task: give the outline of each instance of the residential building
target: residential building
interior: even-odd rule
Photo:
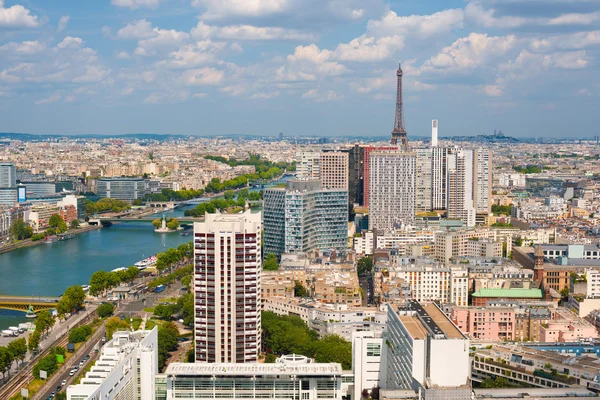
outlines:
[[[205,222],[194,222],[194,278],[195,324],[194,328],[196,361],[203,362],[249,363],[257,361],[260,348],[260,311],[262,262],[261,249],[261,212],[253,213],[249,210],[241,214],[205,214]]]
[[[416,156],[415,199],[415,212],[418,213],[428,212],[433,209],[432,198],[432,149],[415,149]]]
[[[93,400],[104,399],[108,400],[131,399],[154,399],[155,392],[154,381],[155,376],[158,372],[158,330],[156,326],[150,331],[139,330],[134,332],[120,331],[115,332],[112,338],[102,348],[99,356],[95,363],[78,384],[67,386],[66,391],[68,400]]]
[[[454,324],[464,333],[469,335],[474,339],[481,339],[497,341],[515,341],[516,317],[516,313],[514,309],[507,307],[453,307],[451,317]]]
[[[492,199],[492,153],[490,149],[477,148],[473,150],[473,166],[474,170],[473,175],[474,182],[473,189],[474,206],[477,213],[487,214],[491,211]]]
[[[473,189],[476,180],[473,174],[473,165],[474,157],[473,150],[461,150],[447,155],[447,218],[461,220],[467,227],[471,227],[475,226],[475,220],[476,210],[474,202]]]
[[[595,327],[590,323],[574,314],[568,309],[559,309],[552,310],[552,319],[547,324],[540,326],[540,341],[545,343],[556,342],[574,342],[584,339],[589,340],[600,337]]]
[[[431,182],[432,210],[445,210],[447,206],[447,159],[449,148],[437,147],[431,149],[432,158],[431,177]]]
[[[398,146],[384,146],[380,147],[368,146],[363,147],[363,174],[364,178],[363,183],[363,201],[362,205],[367,206],[369,205],[370,181],[370,153],[377,151],[383,151],[398,150]]]
[[[10,235],[10,229],[13,223],[17,219],[24,219],[24,209],[21,207],[13,207],[11,208],[0,208],[0,240],[6,240]]]
[[[277,359],[275,363],[207,363],[203,362],[189,363],[170,363],[163,374],[158,374],[155,379],[156,391],[155,400],[168,400],[178,398],[227,399],[258,399],[267,398],[277,400],[286,400],[293,399],[314,400],[326,398],[341,400],[347,393],[349,385],[343,383],[343,373],[340,363],[316,363],[302,355],[285,355]]]
[[[348,196],[350,204],[364,205],[364,147],[357,144],[347,150],[349,155],[349,173]]]
[[[517,301],[521,300],[525,301],[538,300],[543,300],[543,290],[534,288],[530,289],[509,289],[490,288],[486,289],[481,289],[471,294],[472,300],[472,306],[483,307],[487,306],[488,301],[507,300]]]
[[[436,232],[434,240],[435,256],[437,259],[448,262],[451,258],[466,257],[482,257],[480,256],[502,258],[502,242],[499,246],[492,243],[497,242],[496,231],[485,229],[462,229],[464,230],[444,231]],[[472,243],[475,241],[482,241],[482,244]]]
[[[17,187],[11,188],[0,187],[0,207],[3,206],[14,207],[18,202],[18,191]]]
[[[354,389],[352,399],[361,399],[364,388],[370,392],[374,388],[385,387],[386,381],[387,363],[387,353],[385,347],[385,341],[381,336],[371,332],[358,332],[352,335],[352,363],[354,378]]]
[[[320,156],[320,175],[322,186],[328,189],[342,189],[348,191],[349,169],[349,156],[348,152],[338,151],[323,151]]]
[[[411,389],[416,390],[428,390],[436,388],[455,388],[454,396],[439,398],[466,399],[470,398],[469,375],[469,340],[434,303],[422,304],[411,300],[403,307],[388,304],[388,324],[386,345],[387,356],[386,389],[391,390]]]
[[[296,176],[299,178],[309,178],[320,179],[320,164],[321,152],[313,151],[301,151],[296,153]]]
[[[356,272],[321,271],[314,274],[313,293],[314,298],[324,304],[345,304],[358,307],[362,304],[360,288]]]
[[[365,255],[372,255],[375,247],[375,236],[373,231],[363,231],[360,235],[353,238],[353,247],[356,254]]]
[[[370,153],[369,208],[369,229],[376,229],[382,232],[393,229],[398,229],[406,225],[415,225],[415,195],[416,173],[416,153],[397,151],[376,151]]]
[[[16,168],[14,164],[5,162],[0,162],[0,188],[17,188],[16,177]]]
[[[140,178],[100,178],[97,183],[97,195],[101,198],[109,198],[121,200],[129,202],[133,202],[134,200],[141,199],[147,194],[147,181]]]
[[[263,302],[266,298],[273,297],[294,297],[294,293],[295,281],[305,285],[306,277],[304,270],[283,270],[281,269],[277,271],[263,271],[261,275],[261,284],[262,298]]]
[[[342,255],[346,253],[348,242],[347,236],[348,230],[348,194],[347,189],[332,189],[324,188],[318,180],[294,180],[288,182],[286,188],[270,188],[265,190],[263,203],[264,223],[264,248],[265,254],[274,254],[279,257],[284,253],[310,252],[314,250],[324,250],[331,249]]]

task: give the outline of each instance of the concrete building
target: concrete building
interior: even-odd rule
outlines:
[[[590,323],[574,314],[568,309],[559,309],[552,310],[552,319],[546,324],[540,327],[540,341],[545,343],[556,342],[573,342],[585,339],[587,340],[599,337],[595,327]]]
[[[487,306],[489,301],[507,300],[516,301],[533,301],[531,300],[539,301],[543,299],[543,291],[540,289],[531,288],[533,289],[504,289],[490,288],[488,289],[481,289],[475,292],[471,295],[472,299],[472,305],[475,306],[483,307]]]
[[[497,241],[495,230],[481,229],[464,229],[462,230],[436,232],[434,240],[435,254],[435,258],[448,262],[450,258],[467,257],[493,257],[502,258],[502,243]],[[476,241],[480,241],[483,243],[471,243]],[[492,243],[500,243],[496,246]]]
[[[261,213],[253,213],[249,210],[242,214],[205,214],[205,222],[194,222],[194,263],[195,345],[196,361],[201,362],[214,362],[241,363],[256,362],[260,349],[260,314],[262,261],[261,250]]]
[[[364,147],[357,144],[347,150],[349,155],[349,178],[348,195],[350,204],[364,205]]]
[[[473,188],[476,181],[473,170],[474,154],[473,150],[461,150],[447,155],[447,218],[461,220],[468,227],[474,227],[476,211],[473,192]]]
[[[4,206],[11,207],[15,206],[18,202],[18,190],[15,186],[15,188],[6,188],[0,187],[0,207]]]
[[[428,212],[433,209],[432,198],[432,149],[415,149],[416,157],[416,167],[415,212],[418,213]]]
[[[405,225],[415,225],[415,196],[416,174],[416,153],[397,151],[370,152],[369,209],[369,229],[383,231],[400,228]]]
[[[277,400],[288,400],[292,399],[313,400],[326,398],[340,400],[347,394],[349,385],[343,383],[343,373],[340,363],[315,363],[303,356],[297,355],[281,356],[275,363],[246,363],[242,364],[226,363],[171,363],[164,373],[156,376],[156,391],[155,400],[169,400],[178,398],[227,399],[241,399],[246,400],[267,398]]]
[[[17,188],[16,179],[16,168],[14,164],[6,162],[0,162],[0,188]]]
[[[398,146],[384,146],[380,147],[368,146],[363,147],[363,166],[364,170],[363,174],[364,178],[363,185],[363,205],[368,207],[369,203],[370,183],[370,153],[377,151],[385,151],[398,150]]]
[[[139,178],[100,178],[97,183],[97,195],[101,198],[109,198],[132,202],[138,199],[142,199],[148,192],[146,180]]]
[[[316,180],[295,180],[288,182],[286,188],[270,188],[265,190],[263,203],[264,223],[264,248],[265,254],[274,254],[279,257],[284,253],[310,252],[314,250],[334,250],[339,254],[345,254],[348,246],[348,194],[347,189],[329,189],[322,187],[320,182]]]
[[[13,207],[11,208],[0,208],[0,240],[6,240],[10,235],[10,229],[13,222],[17,219],[24,219],[24,209],[21,207]]]
[[[370,392],[373,388],[385,387],[386,382],[387,362],[387,353],[385,347],[385,342],[381,335],[377,335],[372,332],[359,332],[352,335],[352,362],[354,378],[354,388],[352,396],[353,399],[361,399],[364,388]]]
[[[362,300],[358,278],[356,272],[321,271],[314,274],[313,293],[314,298],[324,304],[345,304],[358,307],[362,304]]]
[[[431,391],[433,398],[469,399],[471,391],[469,385],[469,340],[434,303],[420,304],[414,301],[409,301],[404,308],[388,304],[388,329],[386,345],[387,356],[386,389],[393,390],[409,389]],[[451,389],[455,390],[452,395],[443,397],[435,396],[435,389]]]
[[[488,149],[477,148],[473,150],[473,170],[474,168],[473,176],[474,180],[473,189],[474,207],[476,208],[476,212],[486,214],[491,211],[492,199],[492,172],[493,168],[492,161],[492,152]]]
[[[301,151],[296,153],[296,176],[299,178],[309,178],[320,179],[320,164],[321,152],[311,151]]]
[[[515,340],[516,314],[514,309],[506,307],[453,307],[452,310],[451,318],[455,325],[464,333],[469,335],[475,339],[480,339],[498,341],[511,341]]]
[[[323,151],[320,156],[320,175],[322,186],[329,189],[342,189],[348,191],[349,173],[349,156],[348,152],[338,151]]]
[[[155,392],[154,381],[155,376],[158,372],[158,330],[156,326],[150,331],[124,332],[120,331],[113,333],[113,338],[102,347],[101,354],[94,364],[77,385],[71,385],[66,388],[67,400],[85,400],[154,399]]]

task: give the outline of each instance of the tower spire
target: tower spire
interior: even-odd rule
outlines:
[[[394,127],[392,133],[391,144],[395,145],[399,145],[402,150],[408,150],[408,146],[407,133],[404,126],[403,98],[402,89],[402,82],[403,72],[401,68],[401,64],[399,61],[399,66],[396,73],[397,77],[397,93],[395,115]]]

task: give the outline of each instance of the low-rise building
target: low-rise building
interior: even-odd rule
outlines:
[[[469,335],[475,339],[485,339],[497,341],[512,341],[515,339],[516,317],[516,313],[514,309],[506,307],[452,307],[451,319],[462,332]]]
[[[362,303],[360,288],[356,272],[347,273],[334,271],[323,271],[314,273],[314,285],[312,289],[314,294],[314,298],[320,302],[326,304],[347,304],[351,306],[360,306]]]
[[[540,327],[540,341],[549,343],[552,342],[571,342],[583,339],[591,339],[599,337],[597,331],[593,325],[566,309],[557,309],[552,311],[552,320]]]

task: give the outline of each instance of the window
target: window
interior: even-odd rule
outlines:
[[[380,356],[381,354],[381,345],[378,343],[368,343],[367,346],[367,356]]]

